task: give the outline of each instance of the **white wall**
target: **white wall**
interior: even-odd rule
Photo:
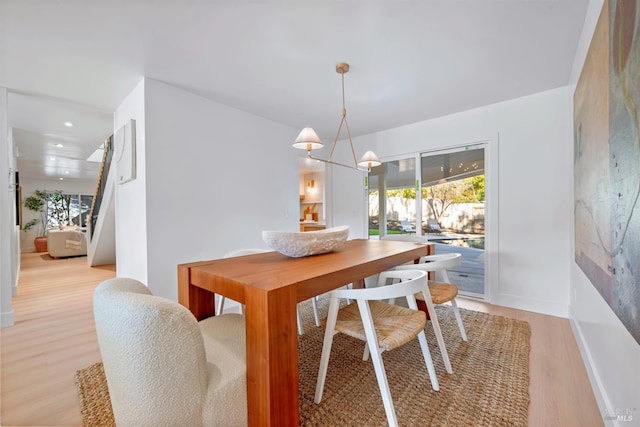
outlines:
[[[40,215],[24,207],[24,199],[33,195],[35,190],[46,190],[50,191],[59,190],[68,194],[82,194],[93,195],[95,191],[96,181],[83,181],[65,180],[61,181],[57,179],[47,180],[33,180],[21,178],[22,196],[22,204],[23,224],[33,219],[40,219]],[[40,225],[39,223],[36,227],[28,231],[20,231],[20,246],[22,252],[35,252],[34,239],[37,236]]]
[[[139,267],[131,265],[147,258],[147,278],[135,277],[147,283],[154,294],[177,300],[177,264],[221,257],[229,250],[251,247],[266,247],[261,238],[261,230],[272,229],[297,231],[299,226],[298,152],[290,147],[297,130],[220,104],[161,82],[146,79],[144,85],[144,145],[138,145],[138,158],[146,164],[144,178],[139,172],[137,180],[118,186],[116,209],[118,276],[139,272]],[[132,236],[122,232],[122,221],[131,221],[123,213],[130,214],[139,207],[146,210],[146,247],[142,250]],[[131,192],[129,201],[135,208],[123,204],[123,188],[136,183],[138,193]],[[127,249],[129,256],[122,256],[122,250],[134,245],[138,247],[136,254]],[[136,126],[139,132],[142,128],[139,121]]]
[[[466,145],[487,140],[491,166],[487,177],[499,180],[491,186],[492,192],[487,202],[495,208],[491,214],[495,227],[488,231],[488,240],[495,239],[489,255],[492,267],[490,289],[491,301],[497,304],[544,313],[567,317],[569,301],[569,234],[572,206],[572,159],[570,134],[568,128],[569,106],[567,102],[568,88],[561,88],[529,96],[357,138],[354,142],[359,148],[356,153],[373,148],[382,159],[432,150]],[[343,183],[333,191],[351,192],[355,196],[359,195],[358,183],[353,183],[350,190],[343,190]]]
[[[20,226],[16,224],[17,217],[20,213],[20,207],[15,208],[15,200],[17,188],[19,186],[15,185],[10,191],[10,198],[12,202],[12,206],[11,213],[13,220],[12,219],[11,247],[10,251],[11,255],[11,270],[12,296],[16,296],[21,262],[20,252],[21,250],[21,241],[20,243],[21,233]],[[17,170],[17,159],[16,154],[17,150],[13,138],[13,129],[9,127],[7,134],[7,139],[9,151],[9,162],[11,170]],[[11,183],[15,184],[15,176],[10,178]],[[19,203],[23,203],[21,199]]]
[[[364,186],[366,173],[334,165],[327,165],[326,172],[326,197],[327,227],[332,227],[344,225],[349,225],[349,239],[360,238],[368,238],[367,188]],[[351,164],[347,159],[341,160],[336,156],[336,160]]]
[[[120,185],[116,185],[115,200],[116,248],[116,272],[117,276],[134,278],[146,284],[148,280],[147,231],[147,191],[146,186],[147,180],[145,154],[146,150],[145,117],[145,80],[141,80],[136,87],[119,106],[114,115],[114,133],[130,119],[136,120],[136,179]],[[111,167],[117,169],[117,158],[118,154],[115,150]]]
[[[607,419],[607,425],[640,426],[640,345],[636,342],[575,262],[574,258],[575,230],[571,221],[570,252],[570,275],[572,294],[570,314],[573,329],[592,383],[601,412],[605,415],[621,411],[631,410],[633,421],[614,423]],[[573,95],[603,3],[602,0],[590,1],[584,28],[571,76],[571,88],[567,102],[573,107]]]
[[[9,179],[10,173],[14,170],[13,150],[9,143],[7,117],[7,89],[0,87],[0,209],[0,327],[12,326],[14,322],[14,312],[12,306],[12,292],[16,285],[18,264],[18,254],[16,250],[16,229],[14,211],[13,207],[15,194],[11,185],[14,181]]]

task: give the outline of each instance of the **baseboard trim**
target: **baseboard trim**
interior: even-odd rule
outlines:
[[[498,294],[497,298],[493,299],[492,304],[528,311],[565,318],[569,318],[569,309],[568,305],[563,304],[551,301],[526,298],[519,296],[504,294]]]
[[[598,371],[593,367],[595,366],[590,351],[586,345],[583,333],[578,322],[576,322],[572,315],[569,319],[571,327],[589,379],[597,403],[602,415],[606,412],[606,408],[611,408],[612,406],[609,400],[605,389],[600,378]],[[622,425],[614,420],[604,419],[603,416],[603,421],[607,427],[617,427]]]
[[[0,316],[0,327],[3,328],[12,326],[15,324],[14,311],[15,310],[11,310],[10,312],[1,313]]]

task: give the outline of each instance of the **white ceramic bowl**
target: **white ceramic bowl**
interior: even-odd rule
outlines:
[[[263,231],[262,234],[263,241],[271,248],[285,255],[292,257],[302,257],[326,253],[333,251],[342,246],[347,239],[349,234],[349,226],[340,226],[323,230],[306,232],[268,231]]]

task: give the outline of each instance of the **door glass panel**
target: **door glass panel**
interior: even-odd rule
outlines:
[[[369,236],[392,234],[416,233],[420,227],[416,227],[416,158],[410,158],[387,162],[372,169],[369,175],[368,189],[369,201]]]
[[[424,232],[429,241],[435,243],[435,254],[457,252],[462,254],[462,265],[449,271],[450,280],[457,285],[461,293],[478,296],[484,295],[485,183],[484,156],[484,145],[474,145],[458,151],[432,154],[424,154],[421,160],[421,176],[422,220]]]

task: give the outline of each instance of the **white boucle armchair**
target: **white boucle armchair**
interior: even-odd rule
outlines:
[[[125,278],[116,278],[101,283],[94,292],[94,313],[97,335],[115,420],[118,427],[169,426],[242,426],[247,425],[245,325],[244,317],[238,314],[227,314],[206,319],[200,322],[184,307],[169,299],[153,296],[146,286],[136,280]]]

